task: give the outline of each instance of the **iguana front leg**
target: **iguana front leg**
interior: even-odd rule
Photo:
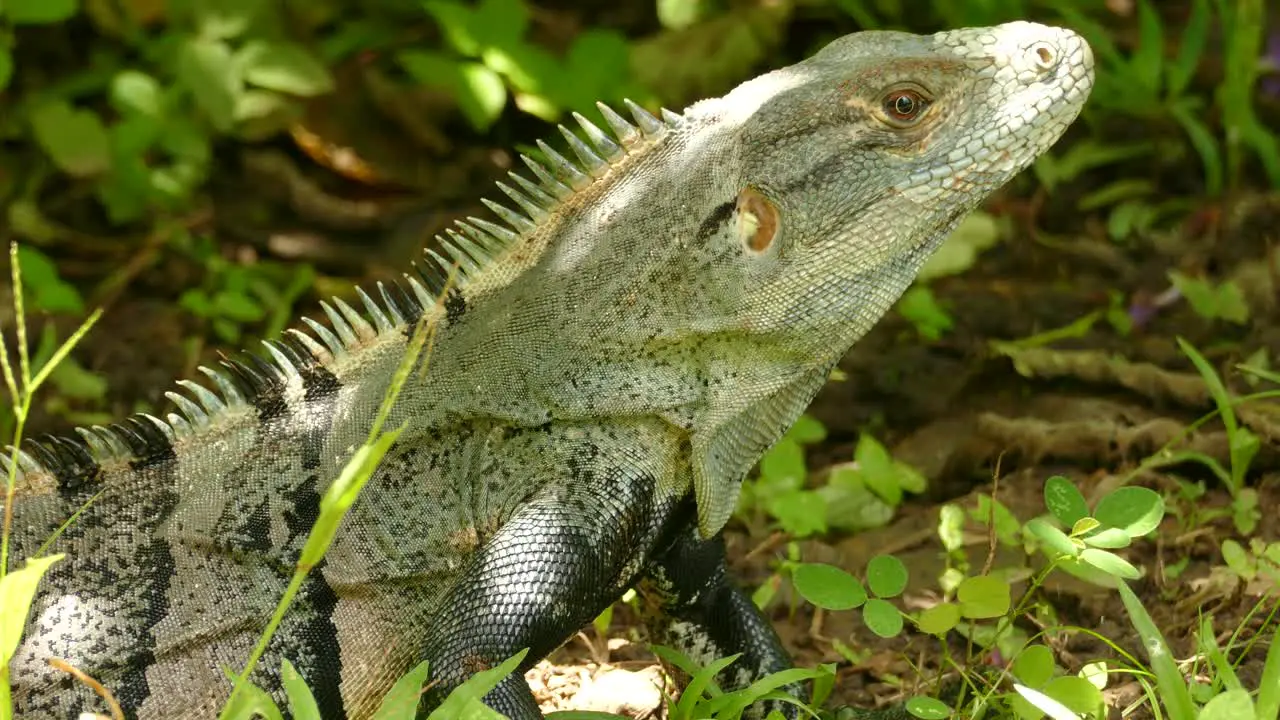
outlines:
[[[680,650],[701,666],[730,655],[741,653],[741,657],[717,679],[727,689],[739,689],[768,674],[793,666],[771,624],[727,574],[723,538],[719,535],[704,541],[698,534],[696,524],[691,518],[670,547],[655,557],[646,568],[645,577],[637,586],[646,606],[651,641]],[[787,688],[797,697],[808,699],[802,687]],[[793,706],[778,706],[787,717],[795,717]]]
[[[435,707],[450,691],[476,671],[492,667],[524,648],[531,649],[523,665],[485,698],[485,703],[514,720],[539,720],[542,716],[521,673],[570,637],[621,595],[634,579],[655,547],[670,543],[673,514],[687,493],[687,467],[668,432],[654,433],[651,428],[606,426],[583,431],[584,436],[550,430],[546,444],[555,447],[554,458],[534,456],[526,461],[538,472],[555,475],[529,481],[532,494],[477,551],[465,573],[438,607],[444,616],[431,619],[435,628],[424,651],[435,686],[427,693],[425,708]]]

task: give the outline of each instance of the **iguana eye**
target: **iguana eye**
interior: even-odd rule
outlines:
[[[882,109],[891,123],[900,126],[905,126],[913,124],[918,120],[930,103],[921,93],[913,89],[906,88],[894,89],[886,94],[882,103]]]
[[[747,187],[740,192],[737,201],[737,234],[745,248],[752,253],[759,254],[766,252],[773,243],[779,232],[779,210],[775,204],[755,188]]]

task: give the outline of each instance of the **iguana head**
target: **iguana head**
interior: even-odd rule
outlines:
[[[735,137],[737,158],[725,164],[723,195],[734,199],[715,216],[714,229],[700,238],[713,260],[704,267],[723,318],[731,320],[719,332],[734,328],[750,354],[708,390],[719,397],[695,432],[695,478],[702,532],[717,531],[734,506],[735,483],[811,398],[826,371],[891,306],[929,256],[965,214],[1050,147],[1078,114],[1093,85],[1092,57],[1086,41],[1070,31],[1021,22],[991,28],[955,30],[925,37],[895,32],[865,32],[838,39],[804,62],[744,83],[726,96],[691,107],[689,119],[707,118]],[[787,363],[806,363],[812,374],[786,372]]]

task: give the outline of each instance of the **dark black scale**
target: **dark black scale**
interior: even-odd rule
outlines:
[[[445,297],[444,304],[446,312],[446,319],[451,324],[460,320],[467,310],[467,306],[466,301],[459,289],[455,287],[450,289],[449,293]]]
[[[134,458],[129,464],[132,469],[139,470],[176,460],[176,454],[168,438],[149,420],[135,415],[122,423],[111,425],[110,429],[127,444]]]
[[[695,237],[698,244],[703,244],[731,217],[736,207],[736,201],[732,200],[715,207],[708,217],[701,223]]]
[[[438,297],[442,294],[448,283],[447,277],[432,258],[426,256],[421,263],[414,263],[413,267],[431,295]]]
[[[317,400],[335,394],[341,387],[341,383],[329,369],[320,364],[305,346],[294,335],[287,335],[283,341],[277,341],[272,344],[291,360],[303,381],[304,398],[309,401]]]
[[[393,280],[383,284],[381,291],[383,301],[396,310],[405,321],[408,327],[414,326],[422,316],[425,310],[420,304],[415,297],[410,294],[399,280]]]
[[[42,460],[46,468],[55,475],[60,492],[74,492],[79,490],[87,483],[97,478],[100,472],[100,467],[87,446],[80,438],[71,439],[48,435],[39,442],[27,442],[28,447],[53,456],[53,462]]]
[[[264,359],[252,353],[243,353],[239,357],[222,362],[249,390],[245,399],[257,409],[259,421],[267,421],[284,415],[289,408],[283,394],[284,386],[280,378],[278,370]]]

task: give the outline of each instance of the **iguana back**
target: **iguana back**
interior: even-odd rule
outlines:
[[[438,327],[429,364],[414,374],[388,422],[407,427],[347,518],[333,548],[310,576],[253,680],[278,696],[280,660],[289,658],[315,690],[325,717],[368,717],[394,678],[426,658],[438,684],[423,709],[471,674],[530,646],[526,667],[544,656],[636,582],[651,601],[653,635],[703,660],[743,651],[727,681],[732,687],[789,664],[767,622],[726,579],[719,537],[745,473],[809,403],[842,353],[880,317],[961,217],[1053,143],[1077,114],[1093,82],[1088,45],[1070,32],[1024,23],[926,36],[874,31],[840,38],[809,60],[745,83],[726,96],[656,118],[633,106],[631,122],[601,107],[612,135],[579,118],[586,141],[565,131],[575,162],[542,145],[549,162],[501,187],[516,209],[490,204],[501,224],[475,218],[459,223],[400,284],[379,286],[376,300],[361,292],[362,313],[335,299],[327,319],[267,344],[265,360],[252,355],[205,372],[213,389],[185,381],[167,420],[141,415],[120,424],[25,446],[14,513],[15,557],[31,556],[73,513],[81,512],[45,551],[68,553],[46,576],[11,671],[21,717],[64,717],[104,707],[90,689],[47,663],[59,657],[110,687],[130,717],[213,717],[230,689],[222,668],[240,668],[284,588],[324,491],[364,437],[416,323],[425,317]],[[513,675],[487,701],[517,720],[541,717],[526,685]]]

